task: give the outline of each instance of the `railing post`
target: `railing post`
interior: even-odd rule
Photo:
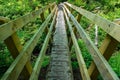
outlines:
[[[44,16],[44,12],[40,14],[42,21],[43,23],[45,19],[45,17]]]
[[[76,55],[79,66],[79,67],[81,74],[83,80],[90,80],[90,77],[87,70],[84,60],[81,53],[81,50],[79,49],[79,45],[78,45],[76,37],[72,29],[72,27],[70,23],[69,19],[65,11],[65,10],[64,8],[64,12],[67,22],[67,24],[69,28],[72,40],[73,44],[75,48]]]
[[[100,72],[102,77],[106,80],[106,79],[110,80],[109,79],[113,80],[111,79],[119,80],[117,76],[110,66],[106,60],[106,59],[108,60],[110,58],[118,43],[118,41],[120,42],[119,32],[120,28],[120,26],[115,24],[116,23],[114,23],[99,16],[83,9],[75,6],[71,4],[67,3],[65,3],[65,4],[74,9],[81,14],[90,20],[95,24],[96,24],[102,28],[106,33],[107,31],[107,39],[106,37],[102,45],[99,50],[95,47],[91,40],[85,33],[81,26],[82,25],[79,25],[75,19],[74,19],[72,15],[69,15],[71,19],[74,23],[74,25],[76,25],[78,30],[87,46],[97,67],[96,69],[99,69],[99,73]],[[94,67],[96,66],[92,67],[90,72],[91,73],[92,73],[91,71],[94,71]],[[98,78],[93,77],[92,79],[96,80]],[[86,37],[88,39],[85,39],[85,35]],[[97,75],[95,72],[94,75]],[[103,56],[101,54],[102,52]],[[69,14],[69,11],[68,12]]]
[[[48,7],[49,14],[50,14],[54,6],[53,6],[49,8]]]
[[[100,46],[99,50],[103,56],[104,56],[106,60],[109,60],[112,55],[114,52],[114,51],[116,48],[119,42],[113,38],[108,34],[107,34],[103,42],[102,43],[101,48]],[[91,79],[97,80],[97,78],[99,74],[99,73],[96,66],[95,66],[94,62],[92,62],[88,70],[89,74],[91,77]]]
[[[5,40],[4,39],[4,43],[5,43],[13,58],[15,59],[19,54],[22,49],[22,45],[20,43],[19,36],[18,38],[16,31],[14,34],[9,37]],[[30,61],[28,61],[25,66],[19,78],[22,79],[26,79],[27,80],[29,77],[32,71],[32,67]],[[8,19],[4,19],[3,23],[4,21],[4,23],[8,22]]]
[[[79,37],[80,39],[80,34],[79,36],[76,28],[74,25],[74,32],[78,40]],[[79,13],[76,17],[76,19],[80,24],[80,21],[82,17],[81,13],[80,15]]]
[[[45,20],[44,12],[43,11],[40,15],[42,22],[46,21]],[[46,35],[48,31],[48,27],[46,27],[45,31]],[[37,7],[40,9],[41,7],[42,6]],[[48,8],[48,10],[49,10],[49,9]]]
[[[43,11],[40,15],[42,21],[43,23],[45,19],[44,15],[44,12]],[[40,6],[38,6],[38,9],[43,8]]]

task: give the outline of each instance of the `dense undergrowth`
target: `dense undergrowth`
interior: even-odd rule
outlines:
[[[42,7],[52,2],[54,2],[54,0],[34,0],[0,0],[0,16],[3,16],[8,18],[11,20],[13,20],[21,16],[29,13],[37,8],[37,6],[41,6]],[[68,2],[69,2],[76,5],[88,10],[101,16],[111,21],[113,21],[118,18],[120,18],[120,0],[78,0],[72,1],[74,0],[68,0]],[[31,22],[26,25],[21,29],[17,32],[17,33],[20,38],[21,43],[22,45],[26,45],[27,43],[38,29],[42,23],[41,18],[37,18],[35,21]],[[3,74],[13,61],[14,60],[10,54],[6,46],[3,42],[0,42],[0,76],[4,75]],[[113,69],[117,74],[120,78],[120,52],[118,48],[115,51],[115,52],[111,58],[110,57],[109,63]],[[94,24],[92,24],[89,20],[84,17],[82,17],[80,23],[81,25],[86,31],[94,43],[95,33],[94,35],[95,31]],[[82,54],[86,63],[88,69],[88,67],[89,67],[92,60],[92,59],[89,52],[88,52],[86,47],[84,43],[81,39],[78,39],[78,43],[82,52]],[[37,46],[36,47],[33,52],[32,60],[33,66],[34,66],[37,56],[38,55],[45,37],[46,35],[47,34],[43,34],[43,35],[39,41]],[[73,46],[71,53],[72,51],[71,55],[72,65],[73,69],[78,69],[78,65],[74,49],[74,47]],[[98,36],[99,36],[98,42],[98,46],[99,48],[101,44],[103,39],[104,39],[106,34],[103,30],[99,28]],[[49,63],[49,55],[45,56],[45,59],[42,66],[43,67],[45,68]],[[74,11],[72,12],[74,16],[77,16],[77,12]],[[43,14],[45,14],[45,19],[48,15],[48,11],[47,11]],[[57,3],[61,3],[60,2],[60,0],[58,0]],[[62,0],[61,1],[65,1],[66,0]],[[118,46],[119,48],[119,45]]]

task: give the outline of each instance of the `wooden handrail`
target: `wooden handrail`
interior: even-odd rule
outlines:
[[[76,55],[78,62],[80,70],[82,77],[83,80],[91,80],[87,70],[87,68],[81,53],[81,51],[77,42],[77,40],[74,33],[72,29],[72,27],[70,23],[69,19],[66,13],[64,8],[63,8],[66,19],[67,23],[68,24],[71,35],[72,41],[75,48]],[[65,6],[64,5],[64,7],[65,7]]]
[[[23,48],[20,42],[20,40],[16,32],[11,35],[11,36],[4,40],[4,42],[6,45],[9,51],[14,59],[18,56],[16,55],[19,55],[20,52]],[[20,77],[25,77],[23,78],[27,80],[32,72],[32,66],[30,62],[31,61],[27,61],[27,62],[20,75]],[[0,21],[2,21],[0,23],[5,24],[3,23],[7,23],[11,20],[9,19],[4,17],[0,17]]]
[[[29,58],[30,60],[31,54],[32,52],[37,43],[45,28],[48,24],[52,17],[56,9],[56,6],[51,13],[47,18],[44,23],[43,23],[39,29],[35,34],[30,40],[29,42],[17,57],[8,69],[5,73],[2,78],[2,80],[9,80],[7,79],[12,80],[16,80],[18,77],[21,71],[28,60]]]
[[[119,42],[117,41],[109,35],[107,34],[100,47],[99,50],[106,60],[108,61],[114,52]],[[96,66],[95,65],[93,61],[89,67],[88,71],[90,76],[91,76],[91,79],[95,79],[96,80],[99,74],[99,73]]]
[[[101,17],[97,15],[83,9],[75,6],[69,3],[65,2],[65,6],[63,3],[63,9],[68,27],[70,31],[72,42],[75,48],[76,55],[78,62],[81,74],[83,80],[90,80],[96,78],[98,75],[98,71],[96,71],[95,65],[96,65],[103,79],[108,80],[119,80],[119,79],[108,63],[106,59],[110,58],[111,54],[112,56],[113,51],[109,52],[108,50],[114,50],[120,40],[119,34],[120,28],[120,26]],[[0,41],[4,41],[5,42],[10,52],[12,53],[12,55],[15,59],[3,76],[1,79],[2,80],[17,80],[21,72],[23,71],[23,76],[26,73],[22,70],[28,70],[28,74],[27,72],[29,79],[29,80],[37,80],[39,75],[43,59],[49,42],[51,37],[52,31],[54,27],[55,21],[57,14],[57,7],[54,3],[38,10],[34,11],[29,14],[22,16],[16,19],[2,25],[0,25]],[[94,44],[90,38],[88,36],[84,30],[78,22],[79,20],[77,21],[68,9],[70,7],[74,9],[80,13],[80,15],[78,19],[80,19],[80,16],[84,16],[90,20],[94,23],[101,27],[107,34],[107,36],[104,41],[102,46],[100,48],[100,52],[98,49]],[[19,39],[17,36],[16,31],[23,27],[23,26],[39,16],[42,14],[41,17],[43,22],[39,29],[25,46],[24,49],[21,44],[16,44],[21,42],[17,39]],[[94,62],[89,69],[88,71],[84,61],[84,60],[81,53],[82,53],[77,42],[76,36],[74,31],[71,25],[70,20],[73,22],[75,31],[77,30],[79,33],[79,34],[85,43],[89,52],[90,52]],[[37,44],[37,43],[42,35],[43,31],[44,32],[48,25],[51,20],[52,20],[52,22],[49,29],[46,37],[40,52],[34,67],[32,71],[32,68],[30,62],[31,53]],[[51,12],[49,16],[48,16],[46,20],[44,18],[44,14],[43,16],[45,10],[48,9],[50,10],[51,6],[52,7],[55,6],[53,10],[48,12]],[[5,22],[4,18],[2,19],[0,19],[1,23]],[[106,57],[107,53],[111,53],[108,56],[107,55]],[[102,56],[103,53],[105,57]],[[94,76],[95,72],[97,74]],[[90,76],[93,75],[93,78]],[[104,43],[106,44],[104,47]],[[53,17],[53,21],[52,19],[52,16]],[[111,44],[116,43],[113,45]],[[68,8],[66,6],[67,4]],[[10,39],[11,43],[9,41]],[[11,49],[9,49],[9,48],[13,48]],[[14,51],[11,50],[14,49]],[[16,53],[18,54],[13,54]],[[27,79],[28,79],[28,78],[24,78]],[[107,44],[106,42],[107,40]],[[31,70],[30,68],[31,66]]]
[[[53,16],[53,21],[52,22],[48,33],[46,37],[41,50],[35,64],[33,71],[29,80],[37,80],[39,75],[39,74],[41,68],[42,62],[44,58],[45,53],[47,49],[48,43],[50,39],[53,28],[55,22],[56,16],[57,11],[56,10],[54,17]]]
[[[93,58],[94,62],[96,65],[98,69],[101,74],[101,77],[102,75],[103,79],[108,80],[119,80],[119,79],[108,63],[105,59],[101,54],[97,48],[88,36],[85,32],[81,26],[70,12],[65,6],[66,12],[67,10],[68,15],[76,27],[80,35],[85,43],[87,47],[87,48],[91,54],[92,58]]]
[[[18,30],[24,26],[24,25],[38,17],[39,15],[47,9],[56,4],[54,3],[52,4],[51,4],[45,7],[38,10],[34,11],[29,14],[27,14],[16,19],[7,23],[0,26],[0,41],[2,41],[9,37],[11,35]]]
[[[79,7],[77,7],[69,3],[65,2],[66,5],[72,8],[78,12],[82,15],[89,19],[91,21],[95,24],[102,28],[104,31],[114,38],[118,41],[120,42],[120,36],[119,38],[120,32],[120,25],[119,25],[115,23],[105,19],[97,15],[83,9]]]
[[[99,50],[106,60],[109,60],[112,55],[114,52],[116,48],[119,43],[119,42],[112,37],[108,34],[107,34],[100,47]],[[92,62],[88,70],[89,74],[90,75],[92,79],[97,79],[97,78],[99,74],[99,73],[96,66],[95,66],[94,62]],[[117,21],[114,22],[118,24],[120,23],[117,23]]]

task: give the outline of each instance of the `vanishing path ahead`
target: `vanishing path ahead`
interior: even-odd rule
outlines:
[[[68,41],[66,32],[65,23],[63,11],[61,7],[59,6],[58,12],[56,25],[55,28],[56,28],[53,39],[53,45],[51,55],[51,59],[49,68],[47,78],[47,80],[73,80],[71,65],[69,56],[69,52]]]

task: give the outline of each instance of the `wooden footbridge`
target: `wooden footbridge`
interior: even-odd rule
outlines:
[[[0,25],[0,42],[4,41],[4,42],[7,46],[7,47],[14,59],[13,63],[10,66],[1,79],[2,80],[38,80],[38,77],[40,73],[41,67],[42,62],[44,58],[44,56],[48,47],[48,43],[52,40],[51,58],[47,74],[46,75],[46,80],[74,80],[73,76],[74,76],[72,71],[70,55],[71,46],[74,45],[77,58],[77,60],[79,65],[79,69],[81,74],[81,80],[97,80],[98,75],[100,74],[103,79],[106,80],[119,80],[118,76],[116,74],[112,69],[108,63],[107,61],[112,55],[117,45],[120,41],[120,35],[119,37],[120,31],[120,25],[105,19],[97,15],[69,3],[65,2],[57,6],[56,3],[50,4],[44,7],[34,11],[30,13],[13,20],[10,21],[4,18],[0,18],[0,23],[2,23],[2,25]],[[97,48],[85,31],[79,23],[82,16],[83,16],[90,20],[92,23],[97,25],[106,32],[106,36],[101,45],[99,49]],[[20,43],[19,37],[18,37],[16,32],[24,26],[39,16],[40,16],[43,21],[43,23],[42,24],[38,30],[25,46],[23,47]],[[81,50],[78,45],[76,35],[76,31],[80,37],[84,42],[86,46],[92,57],[93,61],[88,69],[86,67],[84,59],[83,59]],[[48,33],[47,34],[42,47],[39,54],[34,67],[31,66],[31,61],[30,61],[32,53],[32,52],[40,38],[43,33],[44,32]],[[69,10],[76,10],[79,14],[77,18],[77,19],[73,16]],[[49,15],[45,20],[44,16],[44,12],[48,9],[50,13]],[[68,37],[67,33],[69,29],[70,34]],[[51,23],[50,26],[47,24]],[[53,35],[53,38],[50,36]]]

